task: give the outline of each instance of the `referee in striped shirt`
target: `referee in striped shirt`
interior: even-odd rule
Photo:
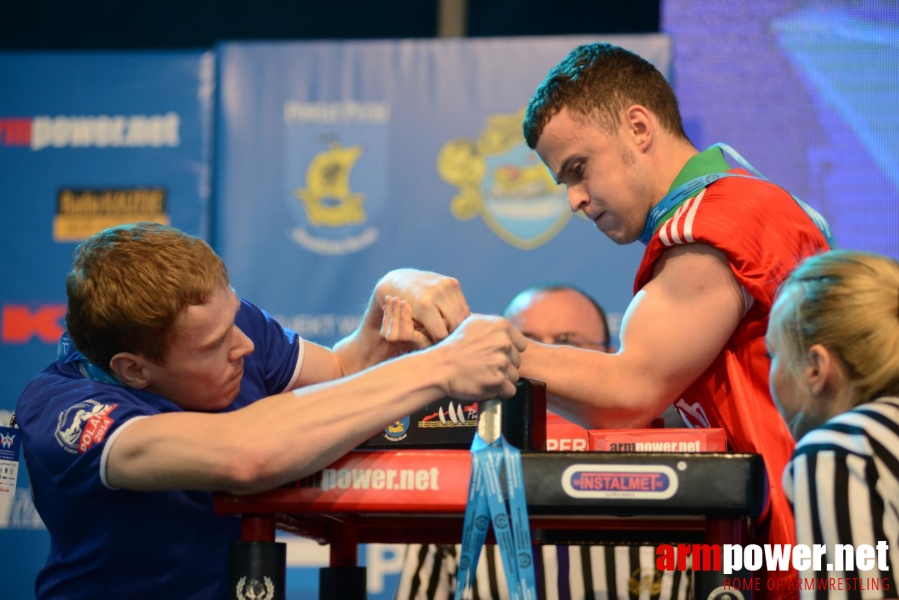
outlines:
[[[899,563],[899,262],[877,255],[847,251],[832,251],[803,261],[785,282],[773,308],[766,340],[772,361],[770,376],[772,395],[799,442],[784,475],[784,489],[795,510],[798,544],[823,544],[826,552],[818,571],[813,566],[799,574],[799,592],[803,598],[898,598],[895,568]],[[846,544],[853,550],[864,544],[877,548],[878,542],[888,544],[885,562],[875,555],[871,570],[862,570],[856,560],[850,563],[836,545]]]
[[[579,600],[585,598],[608,600],[687,600],[693,596],[691,571],[658,571],[655,567],[656,554],[654,546],[559,546],[544,545],[534,554],[539,598],[547,600]],[[527,337],[544,343],[567,344],[598,351],[608,351],[610,336],[606,315],[596,301],[582,291],[568,284],[550,283],[531,287],[515,296],[503,315]],[[410,545],[407,551],[396,600],[450,600],[454,593],[460,547],[448,545]],[[498,547],[484,546],[471,593],[474,600],[500,600],[510,598]]]

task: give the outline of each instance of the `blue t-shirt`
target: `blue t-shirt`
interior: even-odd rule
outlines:
[[[227,597],[229,543],[240,540],[240,519],[216,516],[210,491],[140,492],[110,488],[105,482],[105,460],[116,434],[135,419],[183,410],[159,395],[88,379],[81,374],[79,355],[71,349],[31,381],[17,402],[16,415],[22,431],[24,454],[36,507],[51,535],[50,555],[35,584],[38,599],[167,598],[199,599]],[[263,311],[243,299],[234,323],[255,343],[255,351],[245,359],[240,391],[233,403],[221,412],[235,411],[267,396],[283,392],[295,382],[302,362],[303,345],[297,334],[283,328]]]

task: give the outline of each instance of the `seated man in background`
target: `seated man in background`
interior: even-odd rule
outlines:
[[[657,571],[655,546],[560,546],[544,545],[535,556],[538,584],[542,589],[542,598],[566,600],[606,594],[610,600],[624,595],[666,600],[674,599],[683,600],[692,596],[691,572]],[[545,344],[562,344],[602,352],[611,351],[610,334],[606,314],[597,302],[581,290],[566,284],[553,283],[533,286],[519,293],[504,310],[504,316],[528,338]],[[459,548],[449,545],[416,545],[409,545],[396,596],[397,600],[436,600],[452,598],[455,589]],[[474,582],[478,598],[482,600],[508,599],[509,595],[498,547],[490,544],[482,552]]]
[[[240,539],[240,519],[216,517],[211,490],[243,494],[267,490],[319,470],[395,420],[445,396],[471,400],[514,395],[520,353],[528,342],[503,319],[471,315],[456,281],[436,274],[409,270],[392,271],[378,282],[358,330],[330,349],[304,341],[233,291],[223,262],[202,239],[156,223],[138,223],[105,230],[80,244],[66,282],[68,300],[67,329],[56,361],[33,379],[21,395],[16,408],[35,505],[51,535],[51,553],[35,584],[37,598],[227,598],[229,543]],[[426,350],[377,365],[398,351],[380,335],[384,306],[397,300],[430,339],[443,341]]]

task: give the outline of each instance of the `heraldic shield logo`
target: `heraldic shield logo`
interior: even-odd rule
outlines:
[[[511,245],[523,250],[531,250],[549,241],[567,224],[572,215],[567,203],[564,186],[557,185],[536,154],[526,146],[522,134],[523,108],[516,113],[490,115],[477,140],[456,137],[445,144],[438,155],[437,168],[442,179],[458,188],[458,194],[451,200],[450,209],[455,218],[469,221],[479,215],[495,234]]]
[[[314,253],[333,256],[355,253],[375,243],[379,237],[379,229],[371,223],[383,207],[385,194],[386,126],[381,123],[348,122],[332,123],[304,122],[288,124],[286,139],[285,195],[294,223],[289,235],[295,243]]]

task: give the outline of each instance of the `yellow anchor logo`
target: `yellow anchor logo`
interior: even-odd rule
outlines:
[[[366,214],[363,207],[364,194],[354,193],[350,190],[349,180],[353,169],[363,150],[361,146],[342,147],[338,142],[333,142],[329,149],[315,155],[310,163],[306,173],[306,187],[298,189],[293,193],[303,203],[309,223],[314,226],[337,227],[366,223]]]

